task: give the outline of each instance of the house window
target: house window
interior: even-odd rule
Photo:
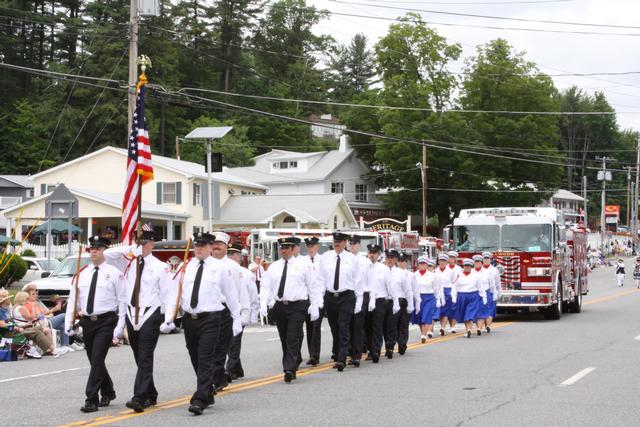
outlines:
[[[282,169],[287,169],[289,165],[290,164],[286,161],[283,161],[279,162],[279,168]]]
[[[296,221],[296,219],[292,216],[288,215],[283,219],[283,223],[295,223]]]
[[[333,221],[333,228],[334,230],[338,228],[338,217],[339,216],[335,215]]]
[[[163,183],[162,199],[163,203],[168,204],[175,204],[176,202],[176,184],[174,183]]]
[[[193,205],[196,206],[202,206],[202,202],[201,185],[199,184],[194,183],[193,186]]]
[[[274,169],[278,169],[279,168],[279,164],[278,162],[274,162],[272,165],[272,166]]]
[[[289,163],[289,167],[292,168],[297,168],[297,161],[290,161]]]
[[[331,193],[337,194],[341,194],[344,193],[344,183],[340,182],[332,182],[331,185]]]
[[[193,235],[196,235],[201,232],[204,232],[204,227],[202,226],[193,226]]]
[[[355,199],[356,201],[365,202],[367,201],[367,185],[365,184],[356,184],[355,187]]]
[[[34,189],[32,188],[30,188],[26,190],[26,197],[29,198],[33,198],[34,196]]]

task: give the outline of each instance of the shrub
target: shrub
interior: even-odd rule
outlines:
[[[36,257],[36,253],[32,250],[30,249],[26,249],[22,251],[20,255],[22,257]]]
[[[25,275],[27,271],[27,263],[19,256],[11,256],[11,254],[7,254],[4,259],[0,264],[0,270],[4,270],[0,275],[0,287],[5,287],[16,281],[22,279]]]

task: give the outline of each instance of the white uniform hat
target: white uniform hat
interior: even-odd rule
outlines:
[[[483,256],[481,255],[474,255],[472,258],[474,262],[482,262],[483,260]]]
[[[439,254],[437,258],[438,258],[439,262],[440,260],[447,261],[448,261],[449,256],[447,254],[443,253],[442,253],[440,254]]]
[[[227,246],[230,240],[230,236],[226,232],[217,231],[212,233],[215,239],[214,242],[223,242]]]
[[[457,251],[450,251],[446,254],[450,257],[454,257],[457,258],[459,257],[459,255]]]
[[[463,265],[466,266],[472,266],[474,265],[474,261],[472,259],[466,258],[463,261]]]
[[[417,260],[417,264],[424,263],[428,264],[429,261],[427,257],[425,256],[420,256]]]

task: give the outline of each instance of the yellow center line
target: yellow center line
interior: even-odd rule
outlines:
[[[191,396],[186,396],[179,398],[162,402],[155,406],[147,408],[143,413],[136,413],[128,409],[120,412],[115,415],[98,417],[90,420],[74,422],[61,426],[64,427],[81,427],[99,426],[154,413],[162,410],[169,409],[189,404]],[[283,374],[279,374],[235,384],[228,387],[222,392],[217,393],[216,397],[253,389],[280,382],[283,380]],[[448,341],[466,336],[464,332],[459,332],[455,334],[450,334],[443,337],[437,337],[429,340],[425,343],[418,342],[407,345],[407,349],[415,349]],[[333,362],[329,362],[313,367],[300,369],[297,373],[297,377],[301,377],[328,371],[332,369],[334,364]],[[639,292],[637,289],[627,291],[595,299],[582,303],[585,305],[600,303],[624,296]],[[517,323],[516,321],[494,322],[491,329],[505,327]]]

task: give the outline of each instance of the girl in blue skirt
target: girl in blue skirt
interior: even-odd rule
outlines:
[[[467,258],[463,262],[463,272],[458,277],[456,281],[455,286],[452,290],[452,300],[457,305],[456,310],[456,318],[458,322],[466,324],[465,325],[467,339],[471,337],[471,333],[473,326],[473,322],[478,318],[480,307],[480,303],[486,304],[486,292],[482,287],[477,273],[472,272],[474,264],[473,260]],[[454,295],[453,289],[456,290]]]
[[[433,320],[436,309],[440,306],[441,294],[442,290],[438,286],[436,281],[434,272],[429,270],[429,264],[436,265],[433,261],[423,256],[418,259],[418,270],[414,273],[415,279],[416,293],[420,294],[420,306],[416,310],[412,317],[412,323],[419,325],[421,333],[421,342],[425,343],[427,339],[433,337]]]

